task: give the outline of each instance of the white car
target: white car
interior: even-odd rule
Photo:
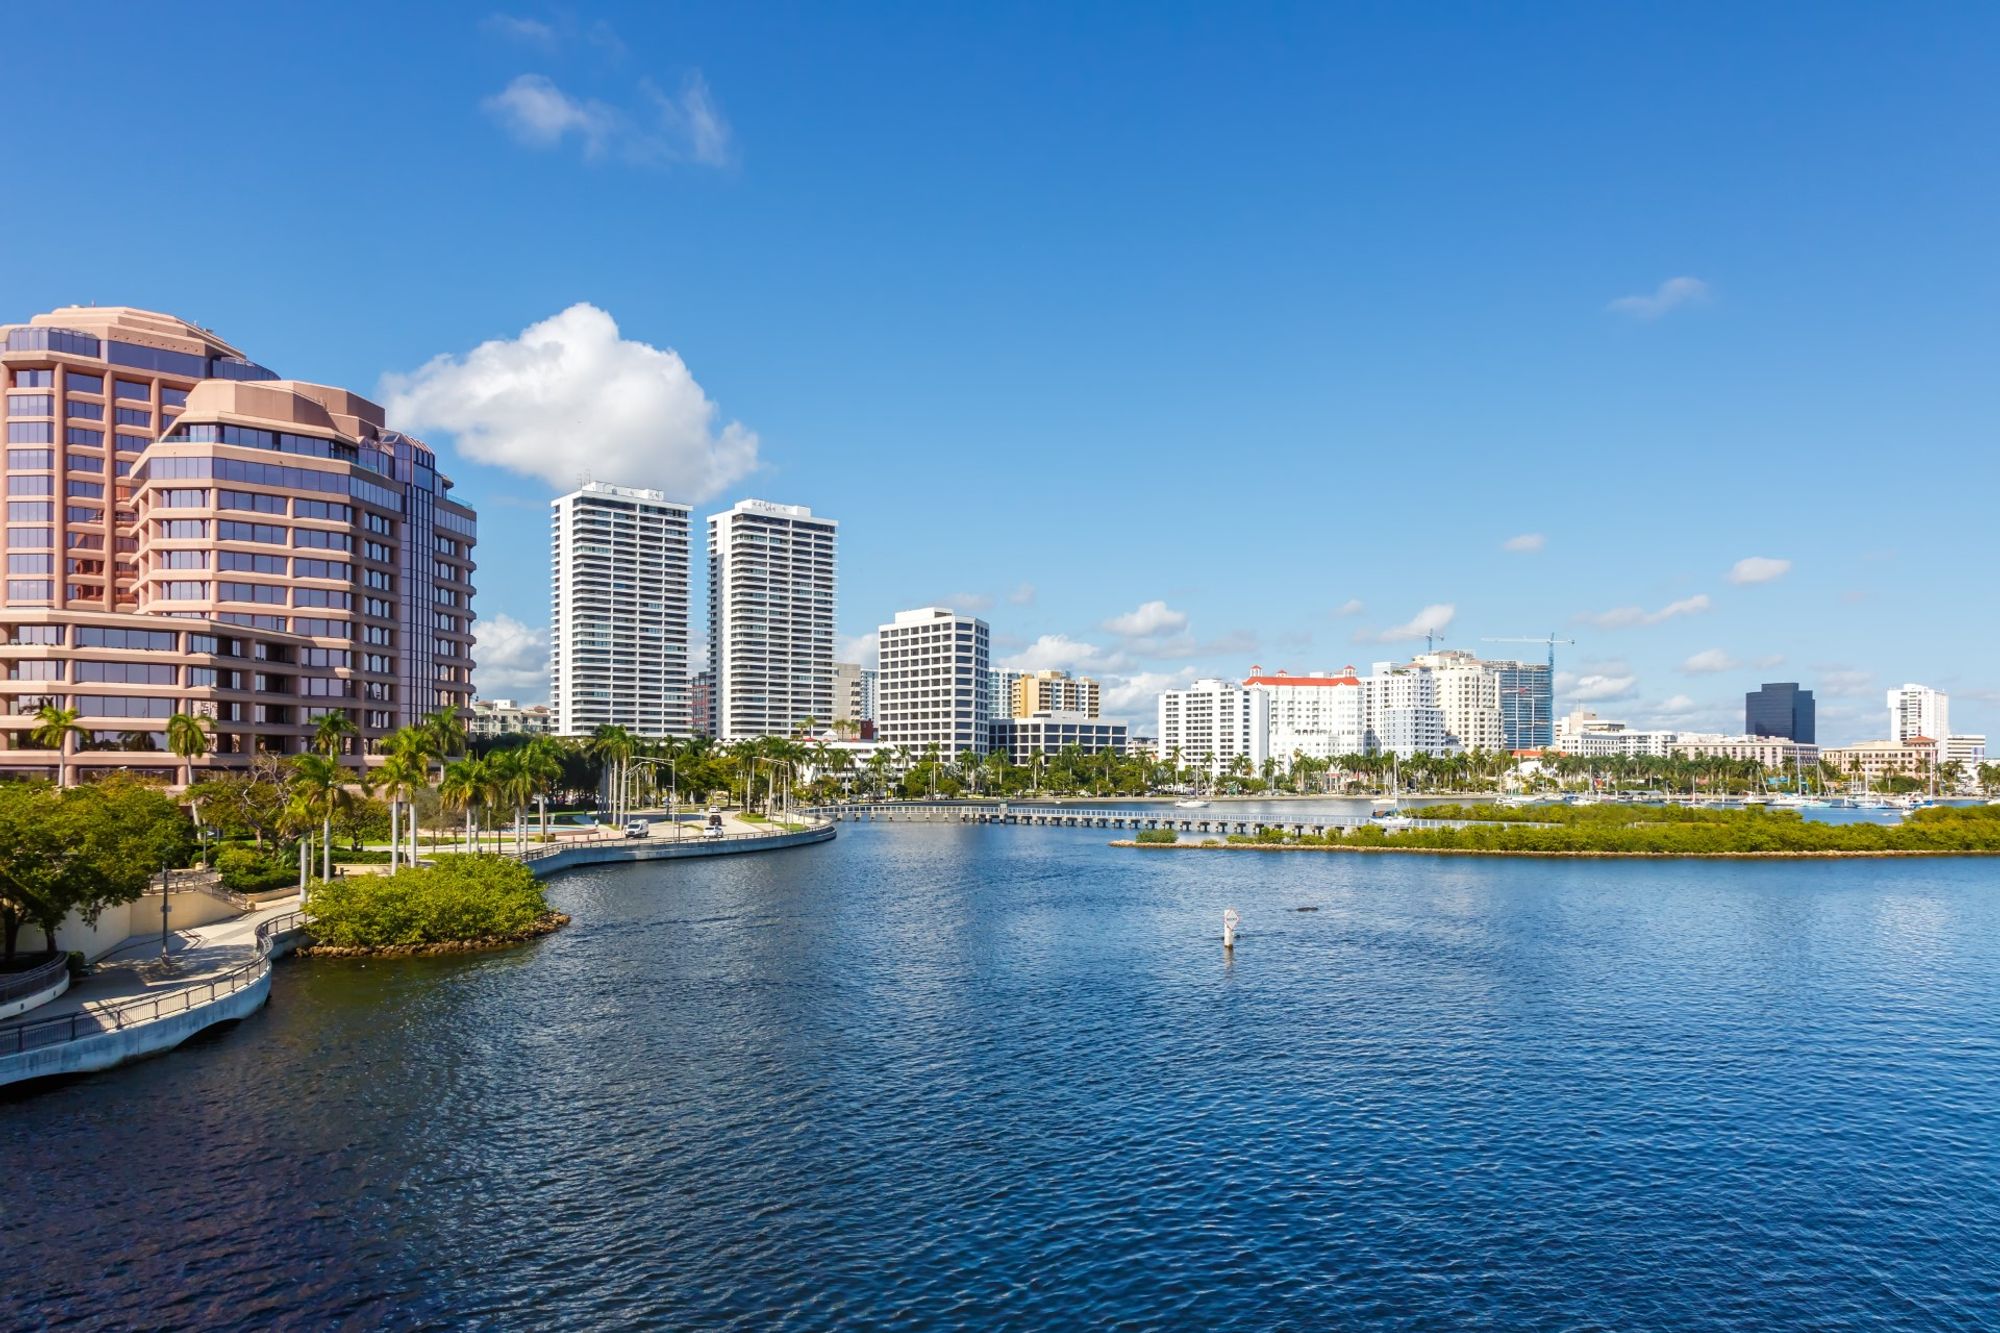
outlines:
[[[643,839],[650,836],[651,828],[649,822],[642,819],[633,819],[627,821],[624,827],[624,836],[628,839]]]

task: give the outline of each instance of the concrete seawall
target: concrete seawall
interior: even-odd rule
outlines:
[[[0,1057],[0,1085],[50,1076],[93,1072],[176,1047],[201,1031],[216,1024],[241,1019],[266,1003],[272,979],[268,965],[254,981],[231,993],[173,1015]]]
[[[741,837],[715,841],[690,838],[679,842],[656,838],[628,841],[612,840],[575,844],[536,856],[526,863],[537,876],[545,879],[566,870],[591,865],[729,855],[782,849],[829,841],[835,837],[835,827],[831,824],[796,832],[752,838]]]

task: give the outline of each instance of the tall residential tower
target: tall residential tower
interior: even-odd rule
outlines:
[[[833,685],[837,522],[813,514],[810,508],[750,499],[708,519],[708,603],[709,649],[717,739],[725,741],[792,733],[809,720],[824,724],[834,718]]]
[[[556,734],[583,737],[603,725],[617,725],[645,737],[687,734],[690,724],[688,683],[690,567],[690,510],[661,493],[593,482],[552,502],[551,700]]]

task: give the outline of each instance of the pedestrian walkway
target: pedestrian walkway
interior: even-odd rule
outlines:
[[[172,932],[168,938],[168,967],[160,965],[160,937],[158,933],[131,937],[93,965],[92,974],[73,983],[63,996],[0,1024],[0,1035],[18,1027],[79,1014],[91,1015],[138,1000],[160,997],[190,986],[204,985],[258,958],[257,926],[299,908],[298,898],[290,897],[261,905],[256,911],[232,919]],[[4,1036],[0,1037],[0,1050],[9,1049]]]

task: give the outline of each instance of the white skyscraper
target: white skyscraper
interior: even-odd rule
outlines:
[[[723,741],[791,733],[809,718],[823,725],[835,717],[833,694],[837,523],[804,507],[748,499],[708,519],[709,581],[708,624],[717,736]]]
[[[686,733],[690,575],[690,510],[657,492],[593,482],[552,502],[551,702],[553,731],[561,735],[587,735],[599,725],[620,725],[643,737]]]
[[[880,626],[876,708],[876,738],[886,744],[902,746],[921,758],[935,745],[941,758],[985,752],[988,746],[990,635],[986,622],[942,608],[930,607],[896,613],[893,622]]]
[[[1897,742],[1907,742],[1919,736],[1942,743],[1950,734],[1948,722],[1948,695],[1935,689],[1907,682],[1902,687],[1888,691],[1886,697],[1890,725],[1889,740]]]

